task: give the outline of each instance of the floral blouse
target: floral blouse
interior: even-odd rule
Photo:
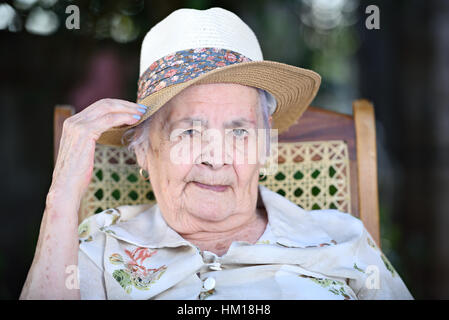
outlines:
[[[403,281],[374,242],[360,220],[348,214],[333,210],[304,210],[280,195],[260,185],[259,190],[268,215],[268,222],[265,232],[255,244],[242,241],[234,241],[224,256],[218,256],[212,252],[203,251],[183,238],[166,223],[157,205],[123,206],[103,211],[84,220],[79,227],[79,262],[81,299],[342,299],[413,299]]]

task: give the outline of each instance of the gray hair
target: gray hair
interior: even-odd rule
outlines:
[[[130,153],[134,153],[138,148],[142,148],[144,151],[146,153],[150,144],[149,133],[150,129],[150,125],[154,117],[154,114],[141,123],[139,125],[128,130],[123,134],[122,141],[123,145],[128,145],[127,148]],[[269,145],[270,141],[270,131],[269,116],[273,113],[276,108],[276,101],[274,97],[268,92],[259,88],[255,88],[258,90],[259,98],[259,102],[260,112],[262,117],[263,123],[263,128],[266,129],[267,135],[266,134],[267,144],[267,157],[270,151]]]

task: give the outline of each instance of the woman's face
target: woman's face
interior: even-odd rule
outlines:
[[[258,160],[257,133],[262,124],[257,90],[251,87],[235,84],[206,84],[191,86],[173,98],[155,115],[150,128],[150,137],[151,145],[146,155],[146,162],[150,178],[158,204],[167,223],[178,232],[185,233],[209,230],[215,225],[222,229],[225,221],[244,221],[254,214],[257,200],[259,171],[260,165]]]

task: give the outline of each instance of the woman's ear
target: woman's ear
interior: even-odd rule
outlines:
[[[147,154],[144,148],[140,145],[136,147],[134,151],[138,165],[145,170],[147,170]]]

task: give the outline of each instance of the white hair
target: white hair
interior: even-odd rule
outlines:
[[[154,117],[154,114],[137,126],[130,129],[125,132],[122,138],[122,143],[127,146],[128,151],[131,153],[135,153],[136,150],[140,148],[146,153],[151,144],[149,137],[150,125]],[[258,90],[259,100],[260,114],[262,117],[263,127],[266,131],[267,147],[267,156],[269,155],[270,131],[269,116],[273,113],[276,108],[276,101],[274,97],[268,92],[259,88],[255,88]]]

